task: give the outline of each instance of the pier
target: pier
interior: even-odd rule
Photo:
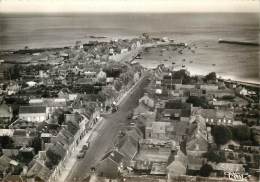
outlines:
[[[229,40],[219,39],[218,43],[219,41],[219,43],[234,44],[242,45],[253,46],[259,46],[259,42],[244,41]]]

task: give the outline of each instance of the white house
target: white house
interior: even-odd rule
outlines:
[[[19,118],[27,121],[38,122],[42,122],[46,120],[47,118],[47,111],[46,107],[42,106],[21,106],[19,110]]]
[[[29,81],[25,83],[30,87],[36,86],[37,83],[33,81]]]
[[[211,85],[205,84],[207,85],[200,85],[200,89],[208,91],[214,91],[218,90],[218,85]]]
[[[155,104],[154,100],[151,98],[149,96],[146,92],[143,97],[139,99],[139,103],[143,102],[145,105],[151,108],[154,108]]]
[[[33,99],[30,99],[29,102],[31,105],[32,106],[39,106],[46,107],[46,112],[47,114],[51,114],[53,112],[57,109],[62,109],[67,107],[67,99],[65,98],[37,98]]]
[[[99,73],[97,75],[97,80],[100,81],[104,81],[102,80],[106,81],[106,76],[107,76],[105,72],[101,69]]]

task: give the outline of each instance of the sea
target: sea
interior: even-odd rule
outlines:
[[[219,39],[237,40],[258,42],[260,35],[259,14],[255,13],[153,13],[155,14],[136,13],[126,14],[128,13],[90,14],[0,14],[0,50],[10,50],[23,49],[26,45],[30,48],[35,48],[58,47],[74,45],[76,41],[81,40],[84,44],[93,39],[88,36],[105,36],[104,41],[122,38],[131,38],[138,37],[144,32],[148,32],[151,36],[162,37],[167,37],[178,42],[184,42],[193,47],[194,53],[181,56],[170,56],[177,62],[185,59],[187,63],[186,68],[193,74],[205,74],[214,71],[220,76],[225,78],[256,83],[260,83],[260,63],[259,58],[260,52],[259,47],[253,46],[222,44],[217,43]],[[160,63],[171,64],[156,56],[147,56],[140,60],[141,64],[147,67],[154,67]]]

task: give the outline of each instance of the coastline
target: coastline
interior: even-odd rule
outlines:
[[[21,54],[28,54],[39,53],[47,51],[57,51],[65,49],[69,49],[74,46],[73,45],[69,45],[65,46],[66,45],[59,47],[46,47],[38,48],[18,49],[14,49],[4,50],[0,50],[0,54],[10,55]],[[220,80],[222,80],[226,82],[238,83],[242,85],[252,86],[253,87],[260,88],[260,82],[259,80],[258,82],[256,77],[254,80],[241,79],[237,78],[231,78],[228,76],[224,76],[220,74],[217,73],[217,76],[218,74]],[[163,45],[170,45],[174,43],[170,42],[161,42],[159,43],[153,43],[143,45],[135,50],[132,50],[136,52],[134,53],[137,54],[139,52],[141,52],[146,48]],[[128,52],[127,55],[123,55],[119,54],[115,55],[116,59],[117,60],[123,56],[124,57],[128,57],[128,54],[130,55],[132,53]],[[192,71],[188,69],[191,73],[193,75],[201,75],[201,73],[196,72],[192,72]],[[5,63],[8,64],[10,63],[13,64],[19,63],[16,61],[9,62],[11,61],[9,61]],[[144,67],[148,69],[153,69],[148,67],[141,65]],[[131,59],[134,60],[135,60],[135,58]],[[138,62],[140,62],[139,59]],[[127,53],[122,53],[125,54]]]

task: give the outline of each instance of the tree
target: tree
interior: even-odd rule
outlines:
[[[251,132],[249,127],[246,125],[237,125],[239,126],[235,126],[232,130],[232,132],[234,139],[235,139],[239,141],[249,140],[251,136]]]
[[[52,119],[58,123],[60,125],[62,125],[64,123],[65,119],[65,114],[70,114],[70,112],[65,110],[60,109],[56,109],[53,113],[52,115]]]
[[[208,102],[205,97],[202,97],[190,96],[187,100],[188,103],[192,103],[194,105],[192,106],[198,107],[207,108],[209,107]]]
[[[122,83],[118,80],[116,80],[114,84],[115,89],[118,91],[120,91],[122,87]]]
[[[235,159],[234,156],[233,152],[230,152],[227,157],[228,159],[233,160]]]
[[[212,72],[208,74],[204,77],[204,79],[206,82],[209,81],[216,81],[217,77],[215,72]]]
[[[49,160],[47,160],[51,163],[47,165],[50,166],[54,166],[58,165],[59,161],[60,163],[61,157],[62,156],[57,155],[57,154],[50,150],[47,150],[46,154]]]
[[[225,100],[232,100],[230,101],[234,100],[235,96],[227,95],[225,96],[223,96],[222,99]]]
[[[201,175],[199,176],[208,177],[213,170],[212,166],[208,164],[204,164],[200,169],[199,174]]]
[[[212,129],[212,134],[217,145],[223,145],[227,143],[231,138],[232,140],[232,133],[230,129],[228,127],[224,126],[214,126]]]
[[[4,71],[4,75],[5,79],[9,79],[12,80],[10,79],[14,80],[20,78],[20,74],[21,66],[20,66],[17,64],[15,64],[15,65],[8,68]]]
[[[106,100],[106,95],[103,93],[105,92],[99,91],[97,95],[97,99],[101,102],[104,103]]]
[[[14,148],[14,141],[8,136],[1,136],[0,139],[0,144],[1,148],[5,149],[9,149]]]
[[[38,136],[34,138],[33,138],[32,142],[32,146],[34,149],[36,154],[38,154],[38,153],[42,148],[42,141],[40,137]]]
[[[207,158],[208,161],[220,163],[218,162],[225,162],[226,160],[224,152],[218,151],[212,149],[210,150],[203,155],[203,156]]]
[[[103,92],[106,97],[109,98],[115,98],[116,96],[116,92],[113,88],[109,87],[104,87],[106,88],[103,88],[101,92]]]

